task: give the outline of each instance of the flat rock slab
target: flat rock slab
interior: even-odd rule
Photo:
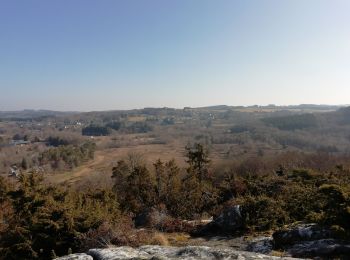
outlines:
[[[222,259],[228,260],[235,259],[241,260],[258,259],[294,259],[286,257],[284,258],[271,256],[255,253],[235,250],[228,248],[214,248],[202,246],[173,247],[156,246],[142,246],[138,248],[124,247],[120,247],[104,249],[91,249],[86,253],[91,256],[96,260],[128,260],[133,259],[148,260],[178,259],[182,260],[203,259],[203,260]]]

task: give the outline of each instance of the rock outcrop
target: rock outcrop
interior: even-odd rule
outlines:
[[[159,260],[164,259],[182,260],[201,259],[205,260],[222,259],[228,260],[233,259],[245,260],[261,259],[259,260],[269,259],[273,260],[282,259],[293,259],[286,257],[287,258],[276,257],[250,252],[238,251],[228,248],[216,248],[199,246],[177,247],[151,246],[143,246],[138,248],[124,247],[120,247],[104,249],[90,249],[85,255],[86,258],[76,258],[78,255],[70,255],[63,258],[56,258],[60,260],[72,260],[76,259],[85,260],[117,260],[140,259],[146,260],[148,259]],[[79,257],[83,257],[80,253]]]
[[[332,239],[319,239],[321,240],[308,241],[297,243],[293,245],[288,249],[288,253],[296,257],[311,257],[332,258],[341,258],[350,256],[350,243],[345,241],[338,240]]]
[[[339,239],[336,233],[329,228],[319,226],[315,224],[298,224],[300,225],[291,226],[285,229],[277,231],[273,234],[273,239],[275,248],[284,250],[294,257],[319,257],[326,258],[330,257],[334,258],[337,257],[350,256],[350,242]]]
[[[304,241],[308,241],[333,238],[333,232],[329,229],[321,227],[315,224],[300,224],[298,225],[290,226],[284,229],[279,230],[273,233],[273,237],[276,247],[281,247],[294,244],[298,242]]]
[[[212,239],[208,240],[206,246],[197,246],[175,247],[150,245],[137,248],[125,247],[119,247],[104,249],[91,249],[85,254],[75,254],[61,258],[59,260],[104,260],[151,259],[155,260],[166,259],[180,260],[185,259],[267,259],[281,259],[281,257],[275,257],[267,255],[272,253],[273,250],[283,251],[285,256],[308,258],[319,257],[323,259],[337,258],[344,259],[350,255],[350,242],[339,239],[339,234],[330,228],[322,227],[315,224],[296,224],[275,232],[272,237],[258,237],[251,240],[244,247],[244,241],[239,242],[239,247],[234,248],[226,242],[222,241],[223,237],[218,237],[218,241]],[[204,228],[227,228],[232,232],[240,228],[241,222],[239,207],[229,209],[211,222]],[[285,257],[284,259],[293,259]]]

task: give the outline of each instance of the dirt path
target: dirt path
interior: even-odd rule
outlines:
[[[97,151],[95,154],[95,158],[87,163],[78,167],[71,171],[65,173],[51,174],[48,177],[49,182],[54,183],[68,183],[70,184],[75,182],[79,180],[96,172],[99,168],[103,167],[106,163],[105,160],[106,158],[105,151]]]
[[[82,180],[88,180],[97,182],[103,179],[107,180],[110,176],[113,165],[119,160],[126,157],[130,153],[135,153],[140,154],[151,166],[159,157],[163,160],[169,160],[173,158],[178,159],[179,162],[184,160],[180,157],[183,151],[177,150],[172,147],[161,145],[141,145],[138,146],[114,148],[96,151],[94,159],[68,172],[63,173],[49,174],[47,180],[51,183],[56,183],[54,184],[65,183],[69,185],[76,183]]]
[[[114,148],[96,151],[94,159],[68,172],[62,173],[49,174],[47,178],[48,182],[56,184],[63,183],[69,185],[78,184],[79,182],[88,181],[96,185],[101,182],[110,183],[111,181],[110,177],[113,166],[119,160],[127,157],[128,154],[133,153],[140,154],[151,169],[153,164],[159,158],[164,161],[175,159],[180,167],[185,167],[186,165],[184,155],[184,147],[175,144],[163,145],[149,144],[151,145],[142,145],[126,147]]]
[[[79,167],[72,172],[71,175],[71,179],[73,179],[78,178],[87,174],[97,168],[103,162],[104,162],[106,156],[104,155],[102,151],[98,152],[96,152],[94,160],[90,162],[83,166]]]

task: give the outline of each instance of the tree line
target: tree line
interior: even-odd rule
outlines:
[[[146,122],[134,122],[130,124],[125,123],[125,122],[116,121],[112,121],[110,122],[109,122],[104,125],[100,125],[90,124],[90,125],[83,128],[82,129],[82,135],[89,136],[107,136],[111,134],[112,134],[113,130],[116,131],[121,131],[127,133],[145,133],[149,132],[153,130],[152,126]]]

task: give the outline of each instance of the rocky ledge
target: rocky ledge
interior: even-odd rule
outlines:
[[[238,251],[228,248],[215,248],[200,246],[174,247],[157,246],[142,246],[138,248],[124,247],[120,247],[104,249],[91,249],[85,254],[74,254],[58,258],[56,259],[63,260],[118,260],[139,259],[145,260],[150,259],[154,260],[169,259],[176,259],[178,260],[185,259],[189,260],[193,259],[223,259],[227,260],[232,259],[246,260],[253,259],[258,259],[262,260],[267,259],[294,259],[296,258],[270,256],[257,253]]]

